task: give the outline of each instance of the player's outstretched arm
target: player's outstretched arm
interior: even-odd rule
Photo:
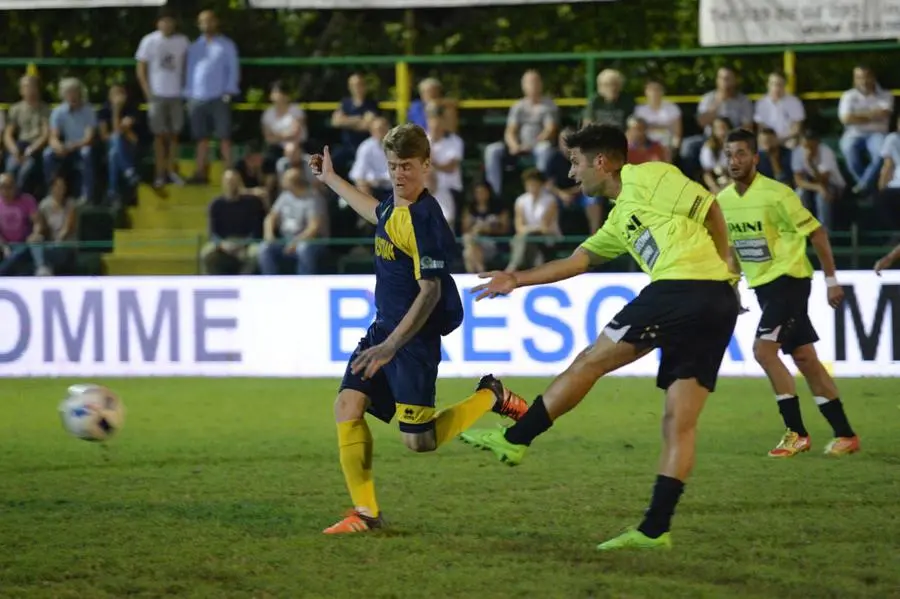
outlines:
[[[875,272],[880,276],[881,271],[888,268],[900,258],[900,244],[893,249],[893,250],[877,261],[874,267]]]
[[[537,285],[552,283],[571,278],[585,272],[591,267],[602,263],[607,260],[579,246],[569,257],[548,262],[540,266],[526,270],[513,273],[500,271],[495,271],[479,274],[479,278],[490,278],[489,282],[474,287],[472,291],[476,296],[476,301],[510,293],[516,288]]]
[[[362,192],[337,174],[334,170],[328,146],[324,147],[323,155],[312,155],[309,161],[311,169],[316,177],[341,197],[363,218],[371,224],[377,224],[377,216],[376,211],[379,204],[378,200],[371,196]]]
[[[826,229],[820,225],[810,234],[808,238],[814,249],[825,276],[829,304],[833,307],[837,307],[842,301],[844,297],[844,293],[842,288],[836,278],[836,267],[832,250]]]

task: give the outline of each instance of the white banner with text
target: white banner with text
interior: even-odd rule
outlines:
[[[699,14],[700,46],[726,46],[844,42],[886,39],[897,39],[900,35],[900,0],[745,0],[741,2],[722,2],[718,0],[701,0]]]
[[[545,4],[604,1],[608,2],[617,0],[250,0],[250,6],[254,8],[281,9],[386,9],[429,8],[479,7],[533,4]]]
[[[190,277],[0,278],[0,377],[31,376],[171,376],[340,377],[348,357],[374,317],[373,276]],[[468,289],[481,281],[472,275],[457,276],[466,313],[462,326],[444,339],[441,377],[477,377],[488,372],[499,375],[552,376],[562,371],[600,332],[608,321],[649,282],[644,274],[590,274],[557,284],[518,290],[509,296],[476,303]],[[900,271],[887,272],[880,278],[869,272],[839,272],[847,300],[836,311],[827,306],[824,280],[817,274],[809,303],[810,315],[821,337],[817,350],[838,376],[900,376]],[[743,289],[743,300],[752,311],[741,316],[721,369],[722,376],[763,376],[751,353],[759,311],[753,292]],[[659,353],[654,352],[616,374],[638,376],[655,376]]]

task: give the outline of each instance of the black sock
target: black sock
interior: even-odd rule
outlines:
[[[508,442],[521,445],[530,445],[533,440],[552,426],[552,422],[546,409],[543,402],[542,396],[538,396],[521,419],[505,431],[505,437]]]
[[[643,534],[651,538],[657,538],[670,530],[671,522],[677,504],[684,490],[684,483],[680,480],[662,475],[658,475],[654,487],[650,506],[645,513],[644,518],[638,529]]]
[[[782,416],[786,428],[796,433],[802,437],[808,436],[808,432],[803,423],[800,408],[798,396],[794,396],[786,399],[779,399],[777,402],[779,410]]]
[[[851,437],[855,436],[844,411],[842,403],[839,397],[820,405],[819,410],[833,428],[835,437]]]

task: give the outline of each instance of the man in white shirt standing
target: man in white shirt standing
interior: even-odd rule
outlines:
[[[758,100],[755,105],[754,120],[761,129],[768,128],[774,130],[778,138],[779,144],[791,149],[797,145],[800,132],[806,117],[805,109],[801,100],[792,94],[787,93],[785,76],[779,72],[773,72],[768,75],[767,94]]]
[[[389,167],[382,143],[390,128],[386,119],[382,117],[376,117],[370,124],[370,137],[363,141],[357,149],[354,161],[349,176],[359,190],[383,201],[392,190]]]
[[[853,72],[854,88],[843,93],[839,102],[839,118],[846,128],[840,142],[840,149],[846,160],[848,169],[855,182],[853,189],[854,194],[866,193],[874,189],[882,166],[881,149],[890,127],[890,120],[894,106],[893,95],[879,86],[871,67],[857,66]]]
[[[164,10],[157,19],[157,30],[143,37],[136,52],[137,68],[137,77],[149,106],[148,115],[148,125],[155,137],[155,170],[154,189],[160,190],[168,181],[182,183],[177,173],[178,138],[184,124],[184,109],[182,97],[186,58],[190,43],[186,36],[176,32],[176,22],[170,11]]]
[[[431,173],[432,181],[429,185],[429,189],[439,204],[443,214],[451,228],[455,231],[458,195],[462,193],[462,173],[461,166],[464,150],[463,140],[457,135],[446,130],[443,108],[437,106],[427,108],[427,127],[429,139],[431,146]]]

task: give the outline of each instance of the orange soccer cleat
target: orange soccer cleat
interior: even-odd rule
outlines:
[[[809,436],[801,436],[797,433],[791,430],[787,430],[778,445],[768,452],[768,456],[781,458],[792,457],[799,453],[806,452],[811,449],[811,441]]]
[[[323,533],[331,535],[338,534],[363,533],[383,528],[384,521],[381,515],[375,518],[365,515],[354,509],[348,511],[346,515],[343,519],[331,526],[323,530]]]
[[[825,449],[824,454],[832,456],[838,456],[850,454],[860,451],[860,443],[857,435],[850,437],[837,437],[828,443]]]
[[[481,378],[476,390],[489,389],[495,396],[495,402],[492,407],[492,411],[500,415],[511,419],[517,421],[525,414],[529,407],[526,401],[520,396],[514,393],[505,387],[499,379],[490,374]]]

